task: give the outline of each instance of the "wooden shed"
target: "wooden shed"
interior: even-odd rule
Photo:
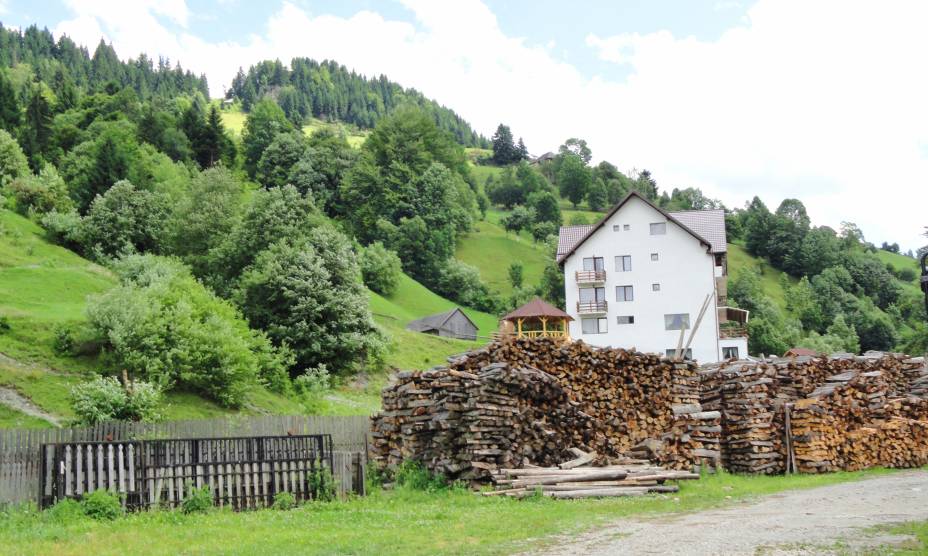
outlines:
[[[500,333],[505,336],[524,337],[552,337],[569,338],[568,322],[574,319],[570,315],[544,301],[538,297],[534,299],[501,318]]]
[[[478,326],[459,308],[455,308],[449,311],[421,318],[411,322],[406,326],[408,330],[445,337],[475,341],[477,336]]]

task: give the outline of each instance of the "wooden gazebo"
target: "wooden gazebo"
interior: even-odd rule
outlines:
[[[500,329],[503,336],[526,337],[548,337],[569,338],[568,322],[574,319],[565,312],[549,304],[536,296],[533,300],[502,317]]]

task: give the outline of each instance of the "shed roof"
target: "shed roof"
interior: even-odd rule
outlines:
[[[409,330],[419,332],[431,330],[441,330],[450,318],[459,312],[476,329],[478,329],[477,325],[458,307],[445,312],[425,317],[411,321],[406,327]]]
[[[531,301],[502,317],[502,320],[512,320],[522,318],[533,318],[544,317],[559,318],[573,320],[570,315],[544,301],[540,297],[535,297]]]
[[[716,253],[714,245],[702,235],[676,217],[676,213],[671,213],[662,209],[636,191],[631,191],[625,198],[618,203],[598,222],[591,226],[572,226],[562,227],[560,231],[557,258],[558,263],[562,262],[601,227],[632,198],[638,198],[663,215],[670,221],[679,226],[707,247],[708,252]],[[721,213],[722,239],[721,245],[724,253],[725,244],[724,235],[724,213]],[[561,237],[562,233],[566,236],[562,246]],[[686,213],[703,211],[682,211]],[[693,221],[700,219],[686,217]],[[714,217],[711,222],[717,222]],[[587,228],[584,232],[581,228]]]

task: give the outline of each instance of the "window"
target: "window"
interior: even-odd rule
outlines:
[[[603,334],[607,332],[607,318],[585,318],[581,319],[582,333],[585,334]]]
[[[661,287],[659,283],[652,283],[652,291],[657,292],[661,290]]]
[[[724,254],[716,254],[715,257],[715,266],[724,266]]]
[[[659,261],[659,254],[657,253],[651,253],[650,258],[651,256],[651,261]]]
[[[659,223],[650,223],[650,235],[666,235],[666,222],[661,222]]]
[[[582,262],[584,271],[604,271],[604,258],[600,257],[591,257],[589,258],[584,258]]]
[[[629,231],[630,229],[630,225],[628,224],[624,224],[623,226],[623,230],[625,231]]]
[[[580,294],[580,303],[586,303],[601,302],[605,301],[605,288],[600,287],[598,288],[580,288],[579,292]]]
[[[616,224],[612,226],[613,232],[617,232],[620,231],[620,226]]]
[[[617,316],[617,324],[634,324],[634,316]]]
[[[688,348],[684,350],[683,358],[691,360],[692,358],[692,348]],[[666,356],[671,358],[676,356],[676,348],[671,348],[666,350]]]
[[[632,270],[631,260],[631,256],[627,255],[622,256],[616,256],[615,260],[616,272],[627,272]]]
[[[673,330],[690,329],[690,316],[687,312],[686,314],[665,314],[665,330]]]
[[[617,301],[634,301],[633,286],[629,285],[624,286],[616,286],[616,297]]]
[[[723,359],[727,360],[730,359],[739,359],[739,352],[738,347],[723,347],[722,350],[723,355]]]

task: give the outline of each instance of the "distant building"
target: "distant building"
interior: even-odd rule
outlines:
[[[787,351],[784,355],[784,357],[792,357],[811,356],[813,357],[818,355],[817,351],[811,349],[798,347],[794,347]]]
[[[415,320],[409,323],[406,328],[412,331],[452,338],[467,340],[476,340],[478,328],[474,322],[459,308],[455,308],[449,311]]]
[[[594,345],[631,348],[670,356],[675,355],[683,332],[685,355],[706,363],[747,356],[747,311],[727,306],[727,251],[724,210],[666,212],[636,192],[632,192],[614,207],[595,225],[561,227],[557,258],[565,273],[566,310],[574,320],[570,325],[570,336]]]
[[[555,160],[556,154],[552,152],[548,152],[543,154],[538,157],[531,160],[529,164],[535,165],[539,165],[547,161]]]

